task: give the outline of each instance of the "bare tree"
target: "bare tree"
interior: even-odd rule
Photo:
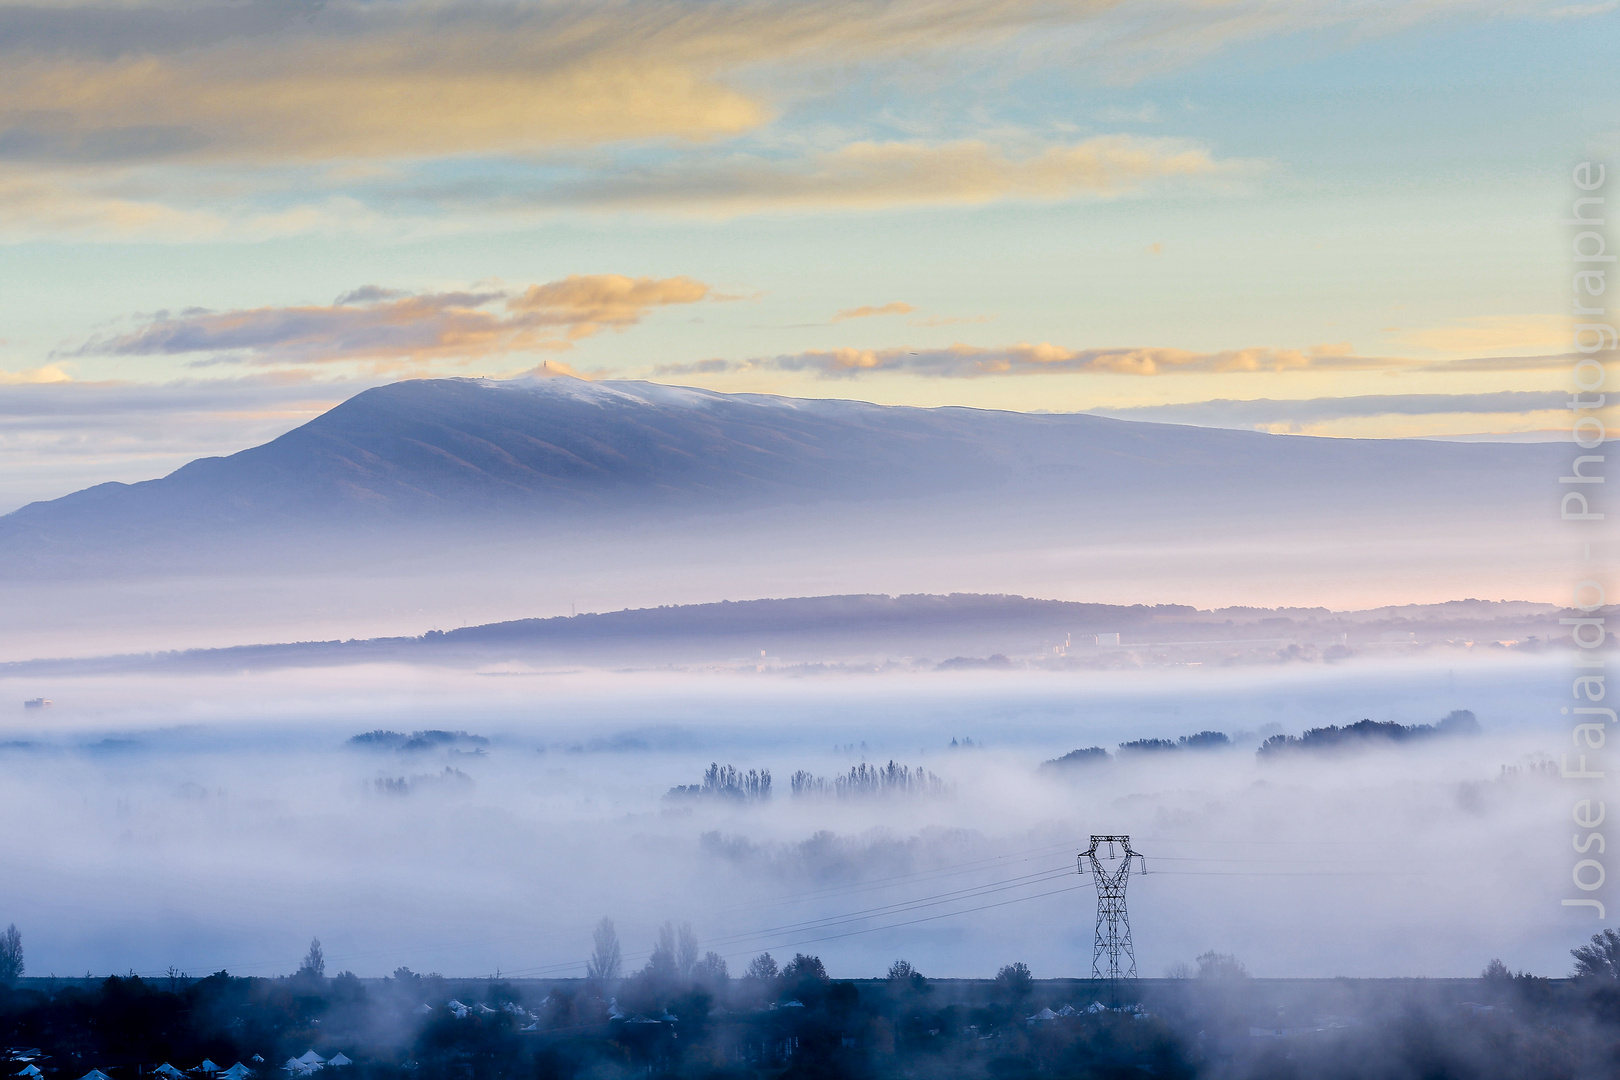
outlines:
[[[1620,979],[1620,930],[1606,929],[1592,936],[1589,943],[1570,952],[1575,959],[1574,977],[1581,978]]]
[[[0,935],[0,984],[8,983],[22,976],[25,970],[24,953],[20,933],[14,923],[8,926],[4,933]]]
[[[694,977],[699,961],[699,945],[690,922],[682,924],[679,930],[675,952],[676,966],[682,979],[690,980]]]
[[[319,938],[312,938],[309,950],[298,969],[297,974],[301,976],[312,977],[323,977],[325,969],[324,954]]]
[[[1198,965],[1197,977],[1201,979],[1219,979],[1224,980],[1249,978],[1249,974],[1245,965],[1234,956],[1229,954],[1222,954],[1211,950],[1195,958]]]
[[[643,974],[661,985],[667,985],[674,982],[678,973],[676,947],[676,932],[672,922],[667,922],[660,929],[652,952],[643,970]]]
[[[593,932],[594,951],[587,965],[587,978],[595,982],[607,983],[619,978],[622,965],[621,949],[614,925],[610,918],[604,917]]]

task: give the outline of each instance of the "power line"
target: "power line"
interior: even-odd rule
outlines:
[[[1028,896],[1015,898],[987,905],[929,916],[922,918],[853,931],[841,934],[806,939],[777,946],[783,948],[854,936],[923,923],[965,914],[997,908],[1041,898],[1080,890],[1086,888],[1087,884],[1081,884]],[[743,953],[730,955],[747,955]]]
[[[896,903],[795,923],[780,925],[714,939],[711,943],[721,947],[768,940],[777,935],[797,936],[804,933],[830,929],[865,920],[909,913],[943,905],[972,900],[1020,888],[1047,883],[1068,875],[1070,871],[1065,867],[1035,873]],[[883,926],[771,945],[766,947],[786,947],[842,937],[972,912],[1051,894],[1041,893],[981,907],[963,909],[921,919],[904,921]],[[511,970],[514,975],[540,972],[580,966],[580,961]],[[651,952],[634,954],[626,959],[633,961],[649,956]],[[748,955],[746,952],[733,952],[726,956]]]

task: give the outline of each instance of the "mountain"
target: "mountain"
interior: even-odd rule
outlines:
[[[1052,414],[727,394],[643,383],[556,378],[411,380],[369,390],[275,440],[227,457],[200,459],[156,481],[102,485],[0,516],[0,656],[316,636],[372,636],[565,611],[575,602],[598,610],[784,595],[977,592],[1066,596],[1080,601],[1359,606],[1471,596],[1555,600],[1567,586],[1567,545],[1557,531],[1557,480],[1568,446],[1312,438]]]
[[[726,512],[776,505],[986,495],[993,501],[1035,492],[1110,503],[1153,503],[1172,496],[1188,509],[1217,502],[1261,510],[1281,499],[1314,509],[1366,499],[1398,504],[1407,497],[1453,502],[1524,481],[1544,484],[1550,464],[1544,447],[1306,438],[1114,420],[1083,414],[1029,414],[960,408],[921,409],[842,401],[725,394],[639,382],[592,382],[560,376],[503,381],[476,379],[413,380],[368,390],[274,441],[227,457],[200,459],[157,481],[104,484],[0,516],[0,549],[38,554],[114,544],[122,550],[180,538],[189,543],[295,529],[367,526],[387,530],[493,519],[568,522],[619,514]]]

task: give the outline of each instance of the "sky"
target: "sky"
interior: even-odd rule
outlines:
[[[1569,363],[1567,215],[1574,163],[1612,160],[1620,139],[1615,3],[1328,0],[998,0],[616,0],[612,2],[127,0],[0,5],[0,510],[100,482],[158,477],[194,457],[234,452],[285,432],[365,387],[412,376],[512,376],[535,368],[744,391],[915,404],[1062,411],[1348,437],[1559,438]]]

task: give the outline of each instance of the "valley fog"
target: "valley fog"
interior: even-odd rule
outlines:
[[[1544,918],[1567,883],[1567,797],[1544,764],[1562,752],[1563,659],[1468,657],[1218,671],[937,673],[875,676],[456,672],[398,665],[184,678],[126,676],[4,681],[11,706],[1,730],[0,910],[27,930],[29,975],[117,971],[290,973],[313,934],[324,942],[329,969],[381,976],[402,965],[449,975],[582,976],[596,921],[615,919],[630,968],[640,965],[664,921],[685,922],[737,972],[758,952],[818,954],[835,977],[875,976],[901,956],[931,976],[984,976],[1017,959],[1043,978],[1089,974],[1095,894],[1074,872],[1088,833],[1130,833],[1150,872],[1129,884],[1139,971],[1153,977],[1210,949],[1235,955],[1259,976],[1475,975],[1491,956],[1543,975],[1566,973],[1571,930]],[[1459,708],[1475,713],[1482,731],[1329,754],[1255,755],[1263,738],[1364,719],[1431,725]],[[769,797],[701,789],[710,764],[771,773]],[[1120,742],[1187,737],[1210,729],[1230,736],[1230,748],[1120,753]],[[835,779],[892,762],[909,770],[906,788],[863,793]],[[1042,768],[1042,763],[1093,745],[1114,755],[1097,764]],[[15,703],[44,694],[54,707],[24,710]]]

